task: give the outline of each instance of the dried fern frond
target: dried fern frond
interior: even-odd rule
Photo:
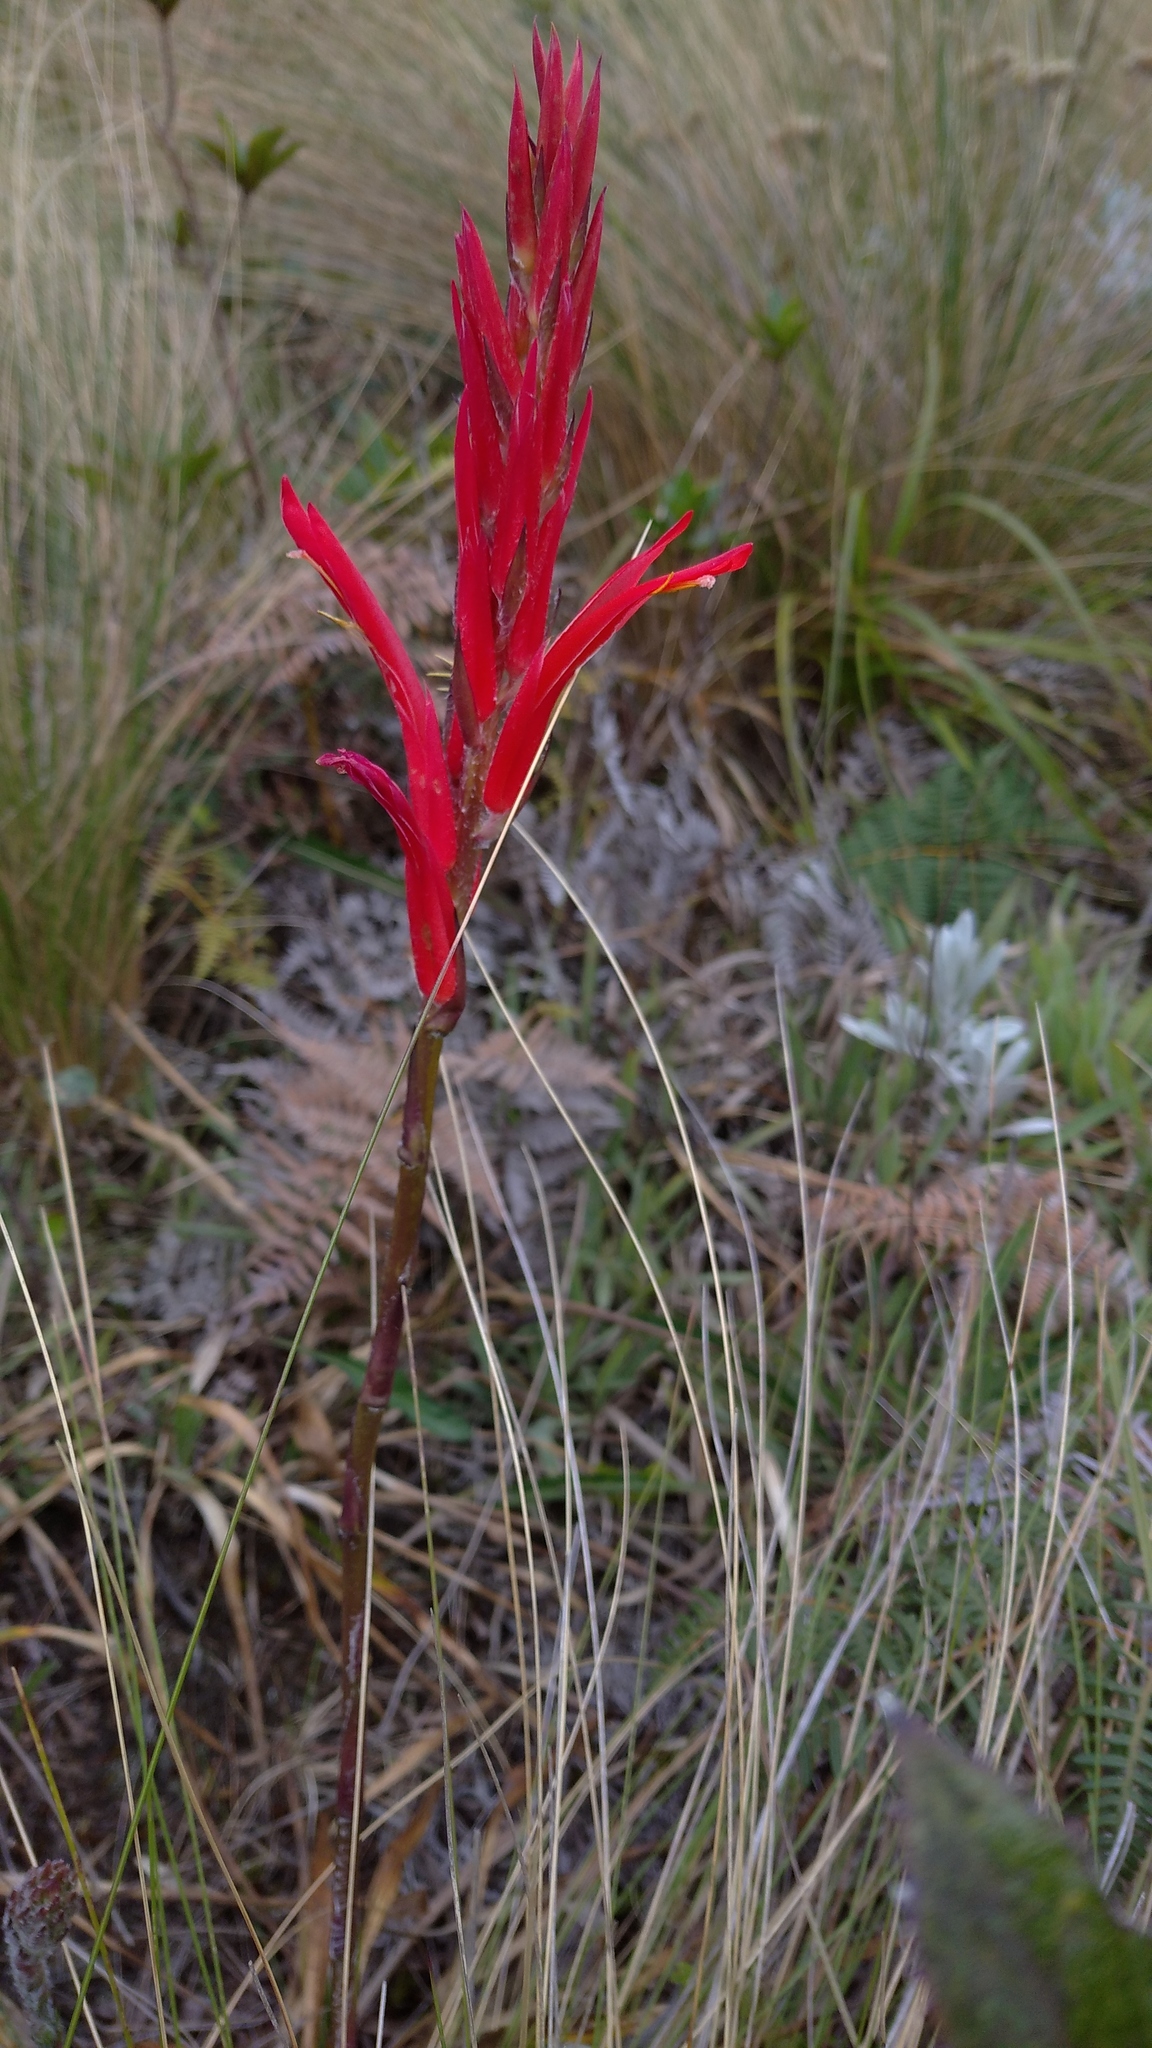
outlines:
[[[356,634],[327,611],[333,602],[315,571],[307,562],[288,561],[258,604],[242,621],[229,620],[210,641],[203,659],[216,664],[266,665],[261,687],[267,690],[299,683],[317,668],[348,652]],[[452,573],[429,552],[404,545],[392,548],[373,541],[357,545],[357,562],[404,639],[436,633],[451,616],[453,603]],[[441,656],[435,644],[428,649],[430,663]]]
[[[967,1281],[1012,1238],[1022,1237],[1023,1312],[1031,1320],[1050,1304],[1057,1319],[1066,1314],[1069,1243],[1078,1302],[1084,1310],[1133,1283],[1132,1261],[1110,1241],[1093,1211],[1070,1201],[1066,1220],[1059,1174],[1054,1170],[1035,1172],[1015,1164],[997,1164],[941,1174],[915,1195],[905,1188],[833,1180],[810,1169],[804,1175],[812,1194],[824,1189],[826,1235],[854,1237],[870,1248],[885,1247],[889,1261],[907,1263],[926,1253],[935,1265],[950,1265]],[[728,1163],[752,1179],[799,1182],[800,1170],[791,1162],[731,1150]]]
[[[305,1294],[356,1169],[374,1115],[384,1099],[406,1047],[407,1029],[397,1014],[364,1039],[317,1037],[277,1020],[274,1031],[293,1058],[253,1064],[248,1105],[252,1123],[245,1140],[246,1192],[260,1224],[250,1260],[250,1303],[273,1305]],[[495,1226],[503,1202],[519,1224],[529,1219],[534,1198],[524,1155],[530,1152],[541,1180],[550,1193],[574,1182],[581,1156],[566,1122],[548,1096],[553,1087],[572,1120],[589,1139],[601,1135],[617,1121],[612,1098],[621,1088],[612,1068],[542,1020],[524,1034],[530,1058],[511,1031],[492,1032],[471,1050],[447,1048],[442,1059],[447,1079],[461,1106],[455,1121],[441,1098],[433,1137],[440,1169],[457,1188],[470,1188],[483,1221]],[[345,1225],[341,1245],[362,1258],[368,1257],[370,1218],[375,1218],[380,1243],[388,1227],[396,1186],[396,1151],[401,1121],[402,1093],[378,1138]],[[434,1197],[428,1194],[426,1219],[443,1228]]]

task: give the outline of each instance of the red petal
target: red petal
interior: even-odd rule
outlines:
[[[478,469],[474,431],[474,407],[467,387],[459,403],[454,438],[454,479],[458,534],[479,533],[481,526]]]
[[[518,79],[515,79],[509,138],[506,222],[509,266],[514,278],[527,280],[535,269],[537,245],[537,226],[532,185],[532,164],[525,111]]]
[[[502,591],[532,504],[539,498],[539,439],[535,401],[535,347],[530,350],[510,436],[501,502],[492,547],[491,579],[493,590]]]
[[[748,541],[689,568],[670,573],[651,586],[645,586],[648,595],[700,586],[711,586],[718,576],[740,570],[745,566],[753,551],[753,543]]]
[[[519,371],[509,335],[503,308],[480,236],[467,211],[462,213],[462,225],[456,243],[464,305],[479,337],[488,342],[498,372],[510,394],[514,397],[519,385]]]
[[[572,287],[576,362],[582,363],[587,347],[592,317],[592,303],[603,232],[604,208],[604,197],[602,193],[593,212]]]
[[[575,492],[592,419],[592,395],[589,391],[572,442],[565,479],[556,502],[541,523],[529,557],[527,583],[508,649],[508,670],[513,677],[523,675],[545,637],[556,556]]]
[[[409,773],[412,803],[421,827],[446,868],[456,859],[456,829],[436,708],[430,691],[418,675],[396,629],[358,569],[314,505],[304,508],[286,476],[281,485],[281,507],[285,526],[301,552],[313,564],[366,639],[383,676],[399,718]]]
[[[576,43],[564,95],[564,114],[566,125],[573,126],[578,122],[583,104],[583,50],[579,39]]]
[[[692,515],[687,513],[655,543],[617,570],[583,607],[547,650],[539,683],[542,697],[563,688],[569,677],[651,598],[669,589],[688,588],[715,581],[716,575],[742,567],[753,549],[751,542],[697,565],[644,582],[643,571],[686,529]]]
[[[663,591],[712,584],[717,576],[743,567],[753,549],[750,541],[695,566],[644,582],[642,572],[687,525],[691,515],[687,515],[648,549],[613,574],[530,669],[507,714],[486,780],[485,801],[490,811],[504,812],[517,802],[560,696],[579,668],[648,602]]]
[[[477,517],[489,530],[497,512],[503,487],[504,460],[501,437],[492,404],[486,368],[478,337],[464,314],[454,283],[452,297],[465,390],[469,397],[469,433],[474,456],[474,495],[477,506]]]
[[[601,68],[599,62],[575,134],[573,149],[573,209],[572,232],[576,234],[589,204],[595,164],[601,103]]]
[[[555,476],[566,438],[575,365],[573,359],[573,308],[570,287],[565,279],[561,287],[556,322],[544,371],[540,403],[540,455],[541,477],[544,484],[551,483]]]
[[[495,708],[497,686],[487,546],[480,532],[461,536],[456,593],[456,628],[477,717],[483,723]]]
[[[547,186],[564,126],[564,86],[562,50],[556,28],[552,26],[547,55],[542,65],[537,61],[536,71],[540,100],[540,114],[537,133],[537,167]]]
[[[544,210],[540,225],[537,264],[529,296],[530,311],[537,317],[557,278],[566,272],[570,237],[572,202],[572,162],[570,137],[566,128],[561,135],[554,168],[549,180]]]
[[[414,965],[419,989],[426,998],[436,990],[439,1002],[449,1002],[457,991],[457,969],[454,957],[436,988],[456,934],[456,916],[445,876],[404,792],[382,768],[361,755],[344,749],[319,757],[318,765],[349,776],[373,796],[393,821],[405,855],[405,885]]]

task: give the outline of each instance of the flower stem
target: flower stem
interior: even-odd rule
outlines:
[[[418,1032],[410,1059],[399,1155],[400,1165],[390,1242],[380,1292],[380,1308],[363,1385],[355,1410],[345,1469],[340,1531],[342,1546],[342,1716],[333,1835],[332,1915],[329,1954],[334,2048],[355,2048],[358,1976],[355,1924],[347,1912],[351,1894],[355,1910],[356,1849],[352,1837],[357,1782],[364,1634],[370,1623],[368,1559],[373,1533],[368,1524],[370,1485],[382,1417],[390,1402],[405,1314],[405,1297],[416,1261],[430,1149],[435,1094],[443,1039],[458,1019],[459,1004],[435,1010]],[[344,1964],[346,1928],[353,1925],[353,1955],[347,2011],[341,2033],[336,2031]]]

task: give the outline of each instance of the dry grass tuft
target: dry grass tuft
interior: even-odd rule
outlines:
[[[981,572],[1017,552],[1012,536],[949,500],[956,491],[979,491],[1027,522],[1047,544],[1120,581],[1146,524],[1149,215],[1141,184],[1147,165],[1147,83],[1130,62],[1138,11],[1117,0],[1067,20],[1055,6],[925,7],[713,0],[668,18],[599,0],[572,24],[606,63],[604,159],[611,209],[596,347],[598,498],[616,504],[655,493],[674,470],[724,476],[724,517],[774,529],[785,569],[825,566],[842,533],[850,488],[867,487],[873,549],[963,573],[976,603]],[[465,196],[497,253],[507,53],[518,45],[519,15],[502,0],[394,18],[384,6],[292,11],[283,62],[267,69],[265,16],[258,5],[183,30],[202,108],[224,91],[248,121],[275,116],[308,145],[270,200],[269,226],[354,313],[424,337],[444,336],[454,214]],[[809,325],[778,362],[771,321],[794,298]]]

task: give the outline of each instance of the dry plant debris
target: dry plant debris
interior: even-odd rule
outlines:
[[[246,672],[261,672],[264,691],[305,681],[316,669],[360,649],[350,629],[332,610],[333,603],[310,564],[294,560],[269,579],[244,619],[230,621],[210,639],[203,658],[207,664],[242,664]],[[357,545],[357,560],[403,636],[425,639],[435,631],[442,633],[453,609],[453,577],[444,561],[429,549],[368,541]],[[430,663],[441,655],[436,641],[428,641],[427,656]]]
[[[266,1306],[302,1299],[359,1164],[373,1116],[388,1094],[407,1050],[408,1030],[396,1016],[380,1021],[371,1037],[357,1040],[308,1036],[280,1022],[274,1030],[293,1058],[253,1064],[247,1101],[252,1123],[243,1140],[247,1197],[258,1224],[250,1264],[250,1304]],[[540,1019],[519,1038],[511,1030],[488,1033],[470,1050],[447,1049],[443,1061],[449,1099],[441,1099],[434,1139],[439,1169],[457,1189],[470,1195],[486,1225],[498,1227],[505,1207],[519,1226],[530,1223],[537,1201],[525,1155],[530,1155],[549,1200],[562,1211],[570,1201],[582,1157],[563,1112],[593,1145],[614,1126],[621,1084],[611,1065]],[[383,1245],[396,1187],[396,1143],[403,1110],[399,1092],[374,1148],[345,1224],[342,1243],[366,1259],[373,1225]],[[430,1189],[425,1211],[428,1222],[444,1230],[438,1204]]]
[[[1013,1163],[950,1168],[935,1174],[922,1189],[850,1182],[770,1156],[755,1157],[737,1147],[727,1147],[722,1156],[736,1176],[773,1187],[806,1185],[814,1222],[829,1241],[848,1236],[871,1248],[884,1247],[891,1271],[920,1259],[955,1270],[966,1296],[984,1280],[990,1259],[1014,1238],[1022,1245],[1017,1263],[1023,1279],[1022,1310],[1031,1319],[1047,1310],[1058,1322],[1066,1319],[1069,1264],[1079,1307],[1089,1314],[1110,1296],[1138,1298],[1142,1293],[1129,1256],[1110,1242],[1094,1212],[1068,1196],[1059,1170],[1035,1171]]]

